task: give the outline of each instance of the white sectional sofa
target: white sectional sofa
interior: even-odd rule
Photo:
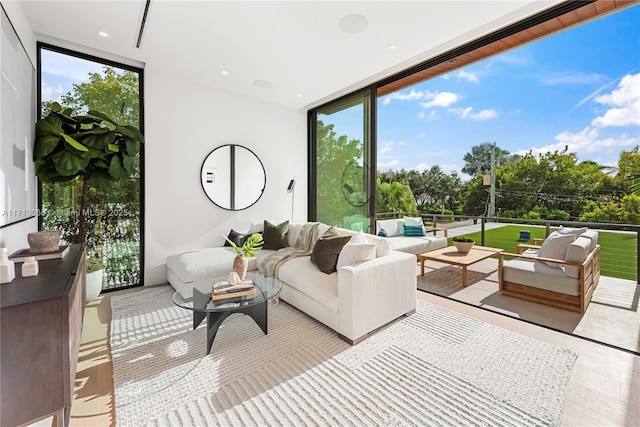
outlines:
[[[409,218],[399,218],[380,220],[376,222],[379,235],[383,229],[386,236],[385,238],[392,250],[408,253],[416,255],[422,253],[447,246],[447,229],[435,227],[424,227],[420,218]],[[405,234],[405,226],[408,222],[417,223],[416,220],[420,221],[424,235],[420,236],[409,236]],[[442,235],[436,235],[439,231]]]
[[[311,260],[309,255],[286,260],[278,269],[278,277],[284,284],[279,298],[297,308],[336,331],[343,340],[355,344],[366,338],[370,333],[399,317],[415,312],[417,283],[415,257],[409,254],[391,250],[386,238],[365,234],[369,246],[376,245],[369,259],[339,267],[335,273],[324,274]],[[233,255],[229,248],[207,248],[173,255],[167,258],[167,275],[169,283],[185,297],[191,297],[194,285],[201,285],[216,276],[225,276],[231,271]],[[274,250],[262,249],[255,258],[250,259],[249,271],[258,269],[262,263]],[[302,224],[290,224],[287,239],[290,246],[294,244]],[[340,234],[354,236],[359,233],[350,230],[338,229]],[[252,223],[251,232],[259,232],[259,223]],[[323,224],[319,235],[330,227]]]

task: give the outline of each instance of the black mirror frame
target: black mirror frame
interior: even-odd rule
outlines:
[[[216,147],[206,155],[203,161],[200,172],[200,181],[203,191],[209,200],[215,205],[223,209],[230,211],[239,211],[247,209],[256,204],[260,199],[264,193],[266,186],[266,171],[264,165],[258,156],[250,149],[244,146],[237,144],[227,144]],[[262,168],[264,179],[264,183],[256,200],[252,203],[244,207],[236,208],[233,202],[236,190],[235,185],[235,180],[231,178],[230,201],[230,207],[222,206],[212,199],[206,191],[202,177],[205,164],[209,158],[216,150],[224,148],[225,147],[231,147],[231,176],[235,177],[235,148],[241,148],[246,150],[256,158]]]

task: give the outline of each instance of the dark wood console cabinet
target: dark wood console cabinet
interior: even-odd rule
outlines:
[[[55,414],[58,426],[68,424],[74,387],[84,310],[85,278],[85,257],[82,245],[74,245],[63,259],[40,261],[38,276],[22,278],[21,263],[16,263],[16,277],[11,283],[0,285],[0,426],[11,427],[37,421]]]

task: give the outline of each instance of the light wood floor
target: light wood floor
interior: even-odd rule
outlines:
[[[640,357],[500,315],[418,291],[417,298],[478,319],[544,341],[568,348],[579,354],[567,388],[567,395],[562,422],[562,426],[640,426]],[[86,307],[76,384],[75,398],[72,407],[70,426],[97,426],[102,427],[114,425],[112,368],[109,349],[110,297],[112,292],[101,296]],[[140,289],[130,289],[116,293],[134,292]]]

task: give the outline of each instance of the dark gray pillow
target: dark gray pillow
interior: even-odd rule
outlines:
[[[289,227],[289,221],[286,221],[280,224],[275,225],[265,220],[264,223],[264,229],[263,236],[264,244],[263,249],[270,249],[277,250],[288,246],[287,234]]]
[[[239,248],[243,246],[246,241],[251,234],[244,234],[234,231],[236,230],[231,229],[228,236],[227,235],[228,239],[235,243]],[[224,246],[231,246],[229,242],[225,240]]]
[[[321,271],[327,274],[330,274],[336,271],[336,268],[338,257],[343,247],[351,238],[351,236],[335,236],[331,229],[330,229],[317,241],[311,255],[311,262],[315,264]]]

